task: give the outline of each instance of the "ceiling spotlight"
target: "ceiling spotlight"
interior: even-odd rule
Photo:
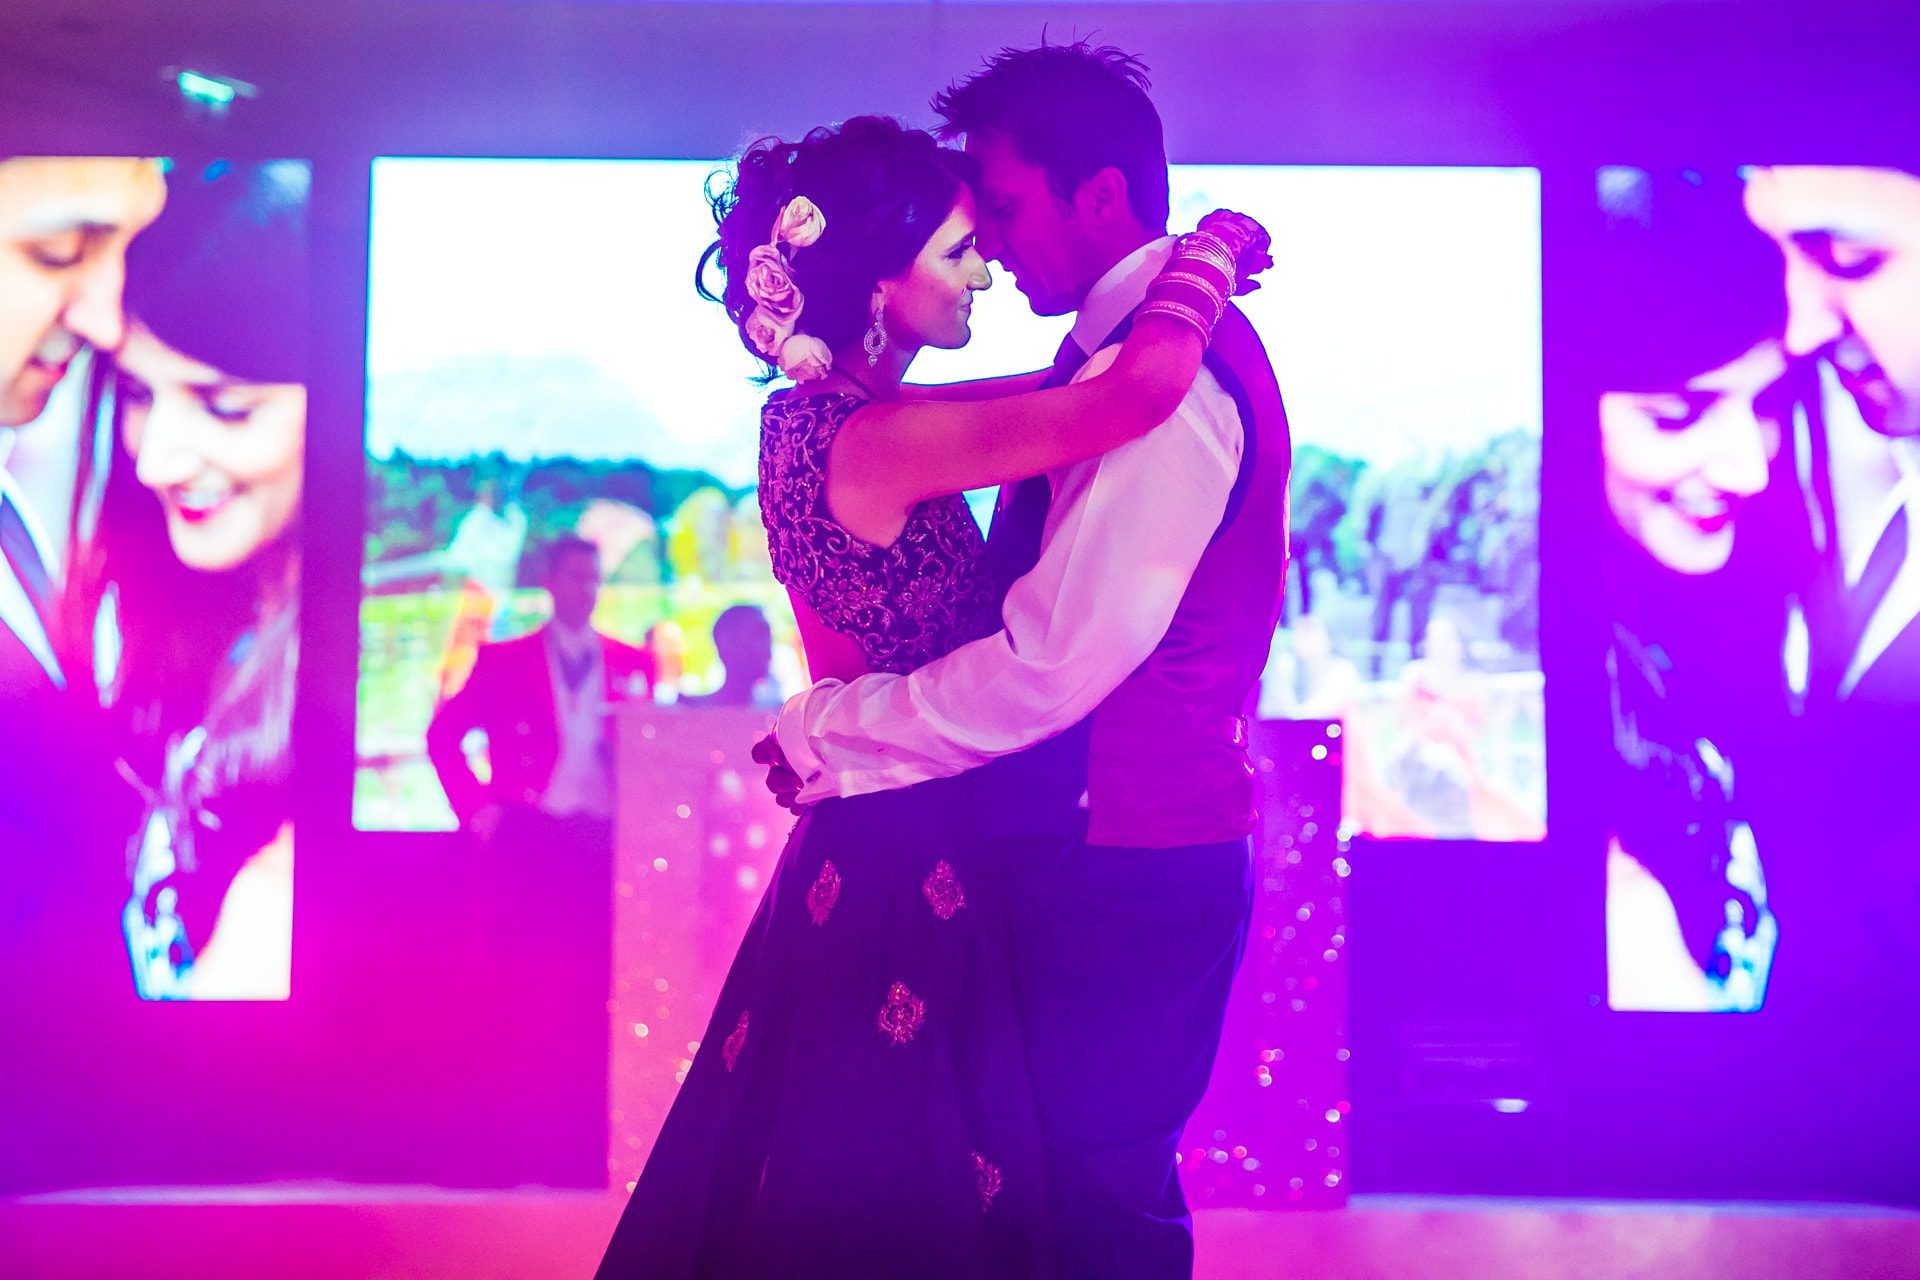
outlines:
[[[237,98],[255,98],[258,92],[256,86],[234,78],[210,74],[186,68],[171,67],[162,72],[163,77],[174,83],[184,102],[191,108],[217,115],[223,115]]]

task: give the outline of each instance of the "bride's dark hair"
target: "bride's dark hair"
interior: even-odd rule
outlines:
[[[744,330],[754,305],[745,288],[750,251],[769,241],[779,212],[796,196],[807,197],[823,214],[826,230],[812,246],[791,250],[790,274],[805,300],[795,328],[836,349],[858,339],[871,323],[870,298],[876,283],[904,272],[953,209],[962,186],[973,179],[973,165],[962,153],[942,147],[932,135],[888,117],[864,116],[812,130],[798,142],[765,137],[747,146],[728,173],[720,170],[709,181],[707,196],[715,217],[718,240],[703,253],[695,272],[699,295],[723,305],[750,353],[761,356]],[[709,262],[717,262],[725,283],[718,294],[707,283]],[[731,177],[717,192],[714,180]]]

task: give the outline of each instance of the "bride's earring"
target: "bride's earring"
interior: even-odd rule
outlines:
[[[883,320],[883,303],[877,302],[874,309],[873,322],[863,337],[862,346],[867,358],[867,363],[870,367],[875,366],[887,347],[888,339]]]

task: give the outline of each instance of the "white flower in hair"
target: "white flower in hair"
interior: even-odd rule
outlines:
[[[772,322],[790,325],[798,315],[804,303],[804,298],[793,281],[784,257],[775,246],[756,246],[750,253],[746,283],[747,293]]]
[[[797,383],[811,381],[824,377],[832,368],[831,352],[821,340],[811,335],[795,333],[786,339],[779,350],[778,366],[783,374]]]
[[[771,240],[775,244],[783,243],[795,249],[805,248],[813,245],[824,231],[825,219],[820,210],[805,196],[796,196],[782,209],[777,219]]]
[[[769,361],[776,361],[780,351],[793,332],[793,323],[791,319],[782,321],[770,316],[764,307],[757,305],[744,322],[746,335],[760,353]]]

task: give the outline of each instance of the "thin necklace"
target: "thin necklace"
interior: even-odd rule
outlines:
[[[835,370],[845,379],[860,389],[866,396],[869,402],[877,402],[879,398],[863,381],[850,372],[844,369]]]

